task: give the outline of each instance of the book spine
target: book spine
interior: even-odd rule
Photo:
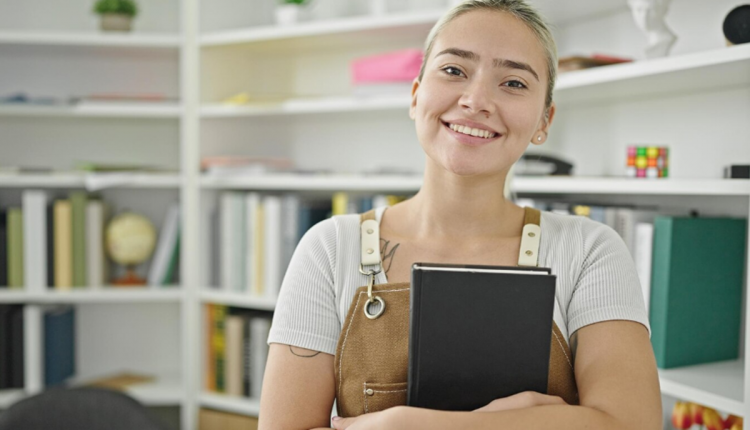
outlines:
[[[44,313],[44,377],[46,386],[52,386],[61,384],[75,373],[75,350],[74,346],[75,324],[74,308],[64,308]]]
[[[253,265],[255,272],[252,276],[253,288],[254,294],[260,297],[264,295],[265,282],[265,275],[264,270],[265,264],[264,247],[265,235],[263,234],[265,226],[264,219],[264,208],[261,201],[256,208],[253,250]]]
[[[265,262],[264,272],[265,276],[264,283],[264,296],[270,298],[275,298],[279,290],[281,281],[280,277],[281,269],[281,244],[282,240],[281,225],[281,200],[278,196],[268,195],[263,198],[264,218],[264,253]]]
[[[72,286],[72,237],[71,204],[69,200],[57,200],[54,205],[54,245],[55,249],[54,253],[55,267],[54,271],[55,277],[55,288],[59,290],[69,290]]]
[[[244,397],[250,397],[251,393],[252,356],[251,318],[246,318],[243,322],[243,373],[242,388]]]
[[[177,238],[177,233],[179,218],[179,205],[174,205],[168,210],[162,225],[157,244],[156,251],[154,254],[148,274],[148,284],[152,286],[158,286],[163,284],[174,249]]]
[[[649,312],[651,289],[652,259],[653,253],[653,242],[654,226],[650,223],[637,223],[635,229],[635,259],[636,267],[643,292],[645,309],[647,313]]]
[[[231,290],[235,292],[243,292],[246,288],[246,281],[247,277],[246,273],[245,250],[247,246],[245,239],[246,215],[244,196],[242,193],[233,193],[231,207],[232,205],[231,227],[232,231],[231,242],[231,248],[232,270],[233,270]]]
[[[233,271],[231,254],[232,232],[231,227],[232,205],[231,194],[228,192],[223,192],[220,198],[220,221],[221,239],[220,243],[221,265],[220,274],[221,272],[221,286],[223,290],[230,291],[233,281]]]
[[[204,309],[205,310],[204,317],[205,335],[204,342],[206,354],[204,363],[205,373],[205,388],[209,391],[216,391],[216,366],[214,340],[215,328],[215,305],[207,304]]]
[[[242,346],[244,321],[242,317],[237,315],[229,315],[226,320],[226,359],[225,372],[226,390],[227,394],[237,396],[242,396],[242,387],[244,378],[242,374],[243,366],[243,350]]]
[[[257,271],[256,263],[255,236],[258,233],[256,224],[258,208],[260,204],[260,194],[255,192],[250,192],[245,197],[245,211],[246,215],[245,220],[245,253],[244,257],[246,269],[245,290],[249,295],[256,295],[256,287],[254,284],[254,278]]]
[[[47,287],[54,288],[55,282],[55,276],[54,269],[55,261],[54,254],[55,250],[54,237],[54,204],[51,204],[46,207],[47,213],[46,220],[47,224],[46,235],[46,246],[47,278]]]
[[[666,361],[667,323],[668,323],[670,274],[672,245],[672,238],[674,219],[670,217],[657,217],[654,224],[653,253],[653,260],[651,284],[652,288],[649,319],[652,330],[651,340],[657,362],[660,366]]]
[[[73,192],[70,194],[72,213],[72,239],[73,261],[73,286],[78,288],[87,286],[86,255],[86,209],[88,197],[85,192]]]
[[[178,274],[179,270],[178,270],[180,258],[181,240],[181,235],[179,230],[178,230],[170,258],[164,278],[160,282],[161,285],[167,285],[172,284],[177,282]]]
[[[8,284],[10,288],[19,289],[24,288],[24,272],[23,227],[23,216],[21,208],[10,208],[8,212]]]
[[[98,200],[91,200],[87,202],[86,211],[86,260],[87,278],[89,286],[93,288],[100,288],[105,284],[104,271],[104,240],[103,236],[104,230],[104,205],[102,201]]]
[[[300,202],[298,196],[289,194],[285,196],[282,211],[283,219],[282,228],[283,232],[282,245],[282,255],[279,279],[283,282],[284,276],[287,270],[298,242],[297,238],[299,234],[299,220]]]
[[[338,192],[333,195],[332,200],[332,216],[338,215],[342,215],[347,214],[348,208],[348,204],[349,200],[348,198],[348,194],[343,192]]]
[[[260,398],[264,372],[268,354],[268,347],[267,343],[270,327],[270,320],[265,317],[256,317],[251,319],[251,330],[252,352],[253,356],[252,361],[251,390],[251,397],[256,399]]]
[[[0,288],[8,288],[8,262],[9,264],[7,225],[7,214],[4,210],[0,210]]]
[[[11,349],[10,364],[10,371],[11,379],[9,388],[20,389],[24,388],[24,375],[25,371],[24,358],[24,322],[23,306],[17,305],[12,307],[10,318],[10,345]]]
[[[46,231],[47,197],[45,192],[37,190],[28,190],[23,192],[22,200],[23,216],[24,279],[27,292],[43,293],[46,289],[47,277],[47,252],[46,247],[47,235]]]
[[[223,305],[214,305],[214,324],[213,341],[215,368],[216,383],[216,391],[222,393],[226,392],[225,370],[226,360],[226,337],[225,327],[227,307]]]
[[[8,359],[11,355],[11,337],[10,318],[13,305],[0,305],[0,389],[8,389],[11,385],[11,360]]]

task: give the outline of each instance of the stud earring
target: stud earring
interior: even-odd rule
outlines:
[[[537,139],[539,141],[543,140],[542,139],[542,136],[538,136]]]

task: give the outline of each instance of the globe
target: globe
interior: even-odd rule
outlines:
[[[121,280],[113,283],[129,285],[141,284],[146,282],[136,277],[132,267],[149,259],[154,249],[156,240],[155,230],[151,222],[143,216],[132,212],[125,212],[113,218],[107,226],[105,233],[105,247],[110,258],[117,263],[128,267],[128,274]]]

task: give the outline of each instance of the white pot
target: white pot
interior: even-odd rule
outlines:
[[[115,14],[109,13],[101,15],[100,25],[101,31],[112,31],[127,32],[131,31],[132,25],[132,17],[128,15],[120,14]]]
[[[295,4],[283,4],[277,6],[275,10],[275,17],[277,25],[292,25],[297,23],[303,20],[303,11],[304,6],[299,5]]]

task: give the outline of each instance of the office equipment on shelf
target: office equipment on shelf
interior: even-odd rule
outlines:
[[[558,175],[572,175],[574,167],[574,165],[558,157],[544,154],[526,153],[519,159],[514,168],[514,174],[521,176],[535,176]]]
[[[651,339],[658,367],[665,369],[724,360],[736,359],[739,355],[739,344],[747,221],[743,219],[719,218],[690,218],[661,216],[656,218],[654,225],[654,239],[652,269],[650,319],[652,331]]]

